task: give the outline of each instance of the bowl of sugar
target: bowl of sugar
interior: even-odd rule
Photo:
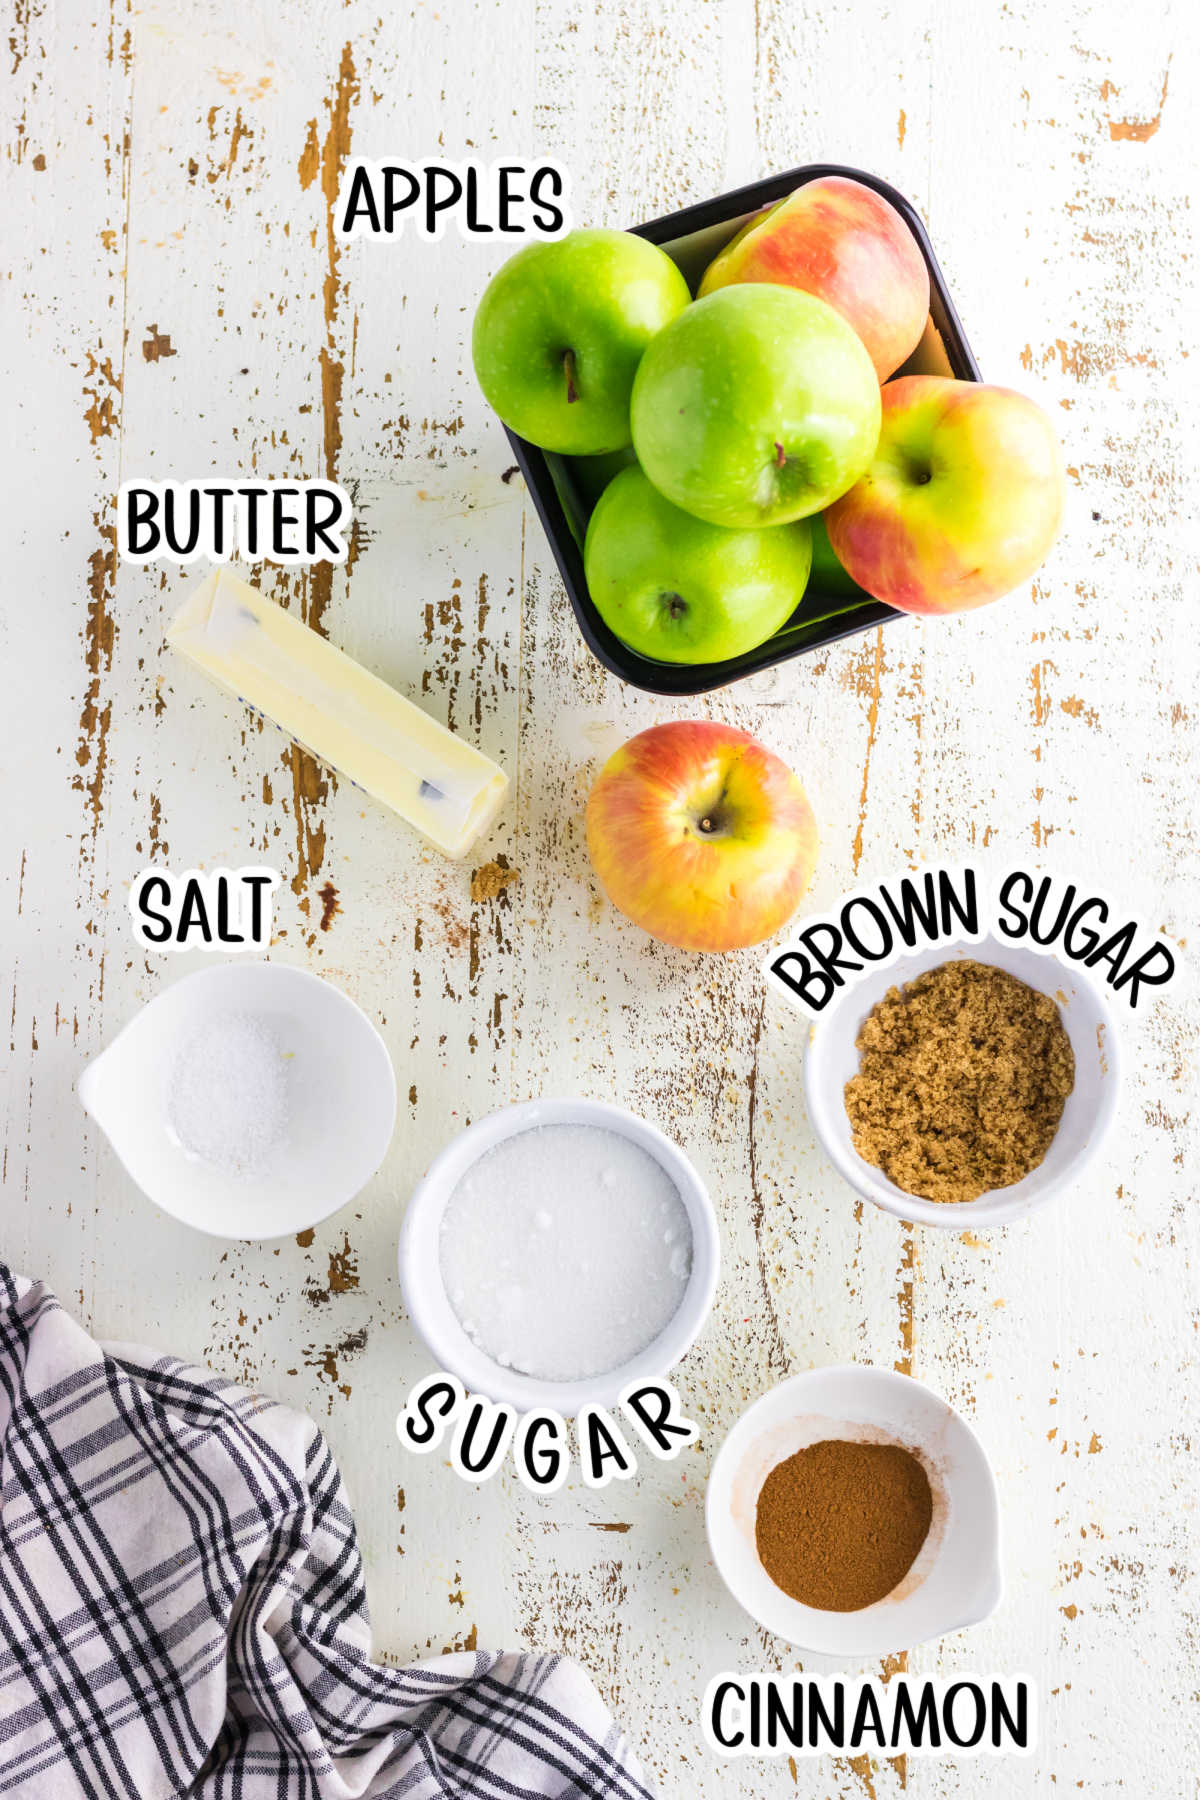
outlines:
[[[408,1204],[399,1246],[400,1279],[409,1317],[439,1368],[457,1376],[468,1390],[528,1411],[544,1408],[572,1418],[583,1405],[614,1406],[630,1384],[663,1376],[689,1350],[711,1310],[719,1269],[719,1230],[706,1188],[680,1148],[647,1121],[611,1104],[575,1099],[547,1099],[510,1106],[469,1126],[436,1158]]]
[[[303,1231],[325,1219],[359,1192],[381,1164],[395,1128],[396,1083],[387,1047],[367,1015],[335,986],[304,970],[281,963],[240,961],[203,969],[173,983],[141,1010],[84,1072],[77,1089],[84,1108],[97,1121],[132,1178],[152,1202],[190,1226],[217,1237],[256,1240]]]

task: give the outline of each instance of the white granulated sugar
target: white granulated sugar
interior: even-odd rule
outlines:
[[[653,1155],[619,1133],[592,1125],[539,1126],[501,1141],[463,1176],[449,1199],[441,1227],[440,1262],[443,1285],[463,1328],[483,1352],[501,1365],[549,1381],[583,1380],[618,1368],[651,1344],[678,1310],[691,1273],[692,1236],[689,1218],[675,1183]]]
[[[289,1118],[289,1057],[264,1018],[227,1012],[207,1020],[181,1045],[169,1077],[167,1104],[168,1129],[186,1154],[234,1177],[255,1175],[285,1135]]]

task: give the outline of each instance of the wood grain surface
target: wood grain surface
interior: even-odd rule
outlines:
[[[604,904],[589,873],[580,810],[603,755],[651,720],[702,713],[751,729],[803,774],[822,829],[813,907],[904,866],[973,854],[1061,868],[1186,947],[1197,912],[1196,348],[1197,15],[1165,4],[809,0],[437,0],[392,8],[319,0],[251,5],[12,0],[5,65],[4,456],[9,550],[1,601],[4,986],[10,987],[0,1244],[103,1337],[162,1345],[309,1410],[328,1433],[356,1504],[379,1650],[396,1661],[453,1645],[558,1645],[582,1658],[641,1746],[666,1795],[853,1797],[1193,1793],[1198,1654],[1195,1435],[1197,1423],[1196,1000],[1190,979],[1125,1021],[1126,1085],[1118,1131],[1080,1189],[1028,1223],[986,1237],[912,1230],[856,1201],[814,1147],[801,1098],[802,1021],[765,995],[755,952],[706,961],[653,944]],[[802,162],[840,160],[890,178],[924,215],[985,376],[1037,395],[1061,423],[1071,475],[1067,529],[1033,590],[961,621],[901,622],[697,703],[666,702],[624,688],[587,654],[500,430],[476,390],[466,349],[473,303],[503,252],[460,240],[338,243],[328,209],[349,152],[369,156],[554,154],[572,169],[575,221],[626,225]],[[621,1099],[678,1138],[712,1185],[726,1258],[716,1314],[677,1378],[703,1439],[679,1464],[646,1468],[635,1484],[532,1501],[507,1474],[480,1491],[395,1444],[394,1413],[426,1362],[399,1305],[394,1248],[406,1198],[431,1156],[467,1122],[514,1098],[570,1093]],[[699,1696],[717,1670],[797,1667],[793,1651],[755,1631],[718,1582],[702,1531],[705,1476],[719,1439],[749,1399],[789,1372],[851,1358],[913,1372],[966,1411],[995,1461],[1006,1523],[1007,1598],[989,1623],[911,1654],[916,1671],[1025,1672],[1039,1685],[1042,1742],[1029,1760],[716,1763],[699,1739]],[[202,959],[146,957],[132,946],[125,901],[137,871],[250,861],[282,868],[274,955],[327,975],[381,1023],[403,1096],[393,1151],[360,1200],[299,1241],[224,1246],[161,1217],[136,1191],[74,1098],[80,1069],[144,1001]],[[114,495],[122,478],[336,476],[358,507],[354,554],[345,568],[260,572],[263,588],[509,768],[516,797],[471,864],[454,866],[164,651],[163,633],[189,572],[116,565]],[[472,872],[492,862],[512,877],[494,896]]]

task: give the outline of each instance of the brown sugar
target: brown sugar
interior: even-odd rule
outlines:
[[[822,1439],[780,1463],[768,1475],[759,1494],[756,1522],[756,1547],[765,1571],[782,1591],[806,1606],[837,1612],[857,1611],[885,1597],[905,1578],[925,1541],[932,1520],[933,1502],[928,1476],[918,1457],[901,1445]]]
[[[507,858],[502,855],[473,871],[470,887],[471,902],[477,904],[495,899],[509,887],[521,881],[521,870],[510,867]]]
[[[962,1203],[1019,1181],[1042,1162],[1057,1131],[1075,1076],[1073,1051],[1056,1003],[998,967],[966,959],[943,963],[899,989],[893,987],[866,1018],[858,1034],[859,1070],[843,1090],[856,1151],[905,1192],[940,1203]]]

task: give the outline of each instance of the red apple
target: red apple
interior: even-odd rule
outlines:
[[[1061,447],[1052,421],[1034,402],[1013,390],[936,376],[909,376],[884,386],[882,430],[873,462],[861,479],[824,514],[832,550],[853,580],[873,596],[901,610],[919,613],[955,613],[995,600],[1028,579],[1045,559],[1060,526],[1065,484]]]
[[[872,188],[844,177],[830,176],[806,183],[770,211],[751,220],[707,268],[699,289],[699,297],[731,283],[773,283],[801,289],[827,302],[846,319],[867,347],[880,382],[887,379],[910,355],[923,334],[929,310],[929,276],[922,252],[908,225],[895,208]]]
[[[611,902],[652,936],[682,948],[713,952],[755,945],[776,933],[793,914],[810,882],[818,842],[813,814],[799,781],[783,761],[740,729],[712,721],[673,721],[651,727],[630,740],[609,759],[589,794],[586,821],[588,848],[596,872]]]

